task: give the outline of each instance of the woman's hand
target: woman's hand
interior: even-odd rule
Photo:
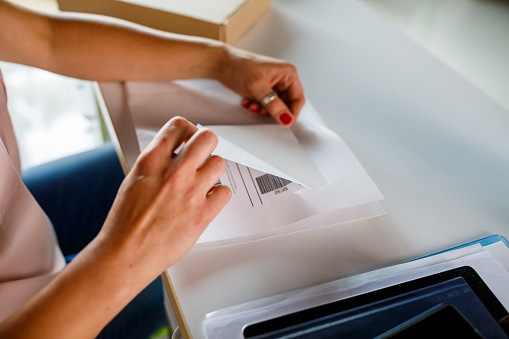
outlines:
[[[291,64],[281,60],[255,54],[232,47],[228,47],[228,53],[229,57],[224,67],[225,71],[221,80],[224,85],[238,93],[244,97],[242,105],[253,112],[271,116],[282,125],[290,126],[296,120],[305,102],[303,90],[297,74],[296,68]],[[277,96],[268,96],[273,91]],[[268,103],[262,104],[265,97]],[[273,97],[271,101],[267,100],[271,97]]]
[[[153,269],[155,276],[181,259],[191,248],[208,225],[230,199],[232,193],[227,186],[213,186],[225,170],[225,161],[217,156],[208,157],[217,145],[217,136],[207,129],[198,130],[195,126],[183,118],[178,117],[170,120],[161,130],[153,141],[142,154],[122,184],[102,231],[105,242],[113,248],[132,253],[130,265]],[[173,153],[184,141],[185,145],[178,154]]]

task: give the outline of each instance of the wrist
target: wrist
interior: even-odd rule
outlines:
[[[210,60],[212,60],[211,70],[209,78],[216,80],[224,84],[231,76],[231,72],[233,60],[231,50],[230,52],[231,47],[222,43],[220,43],[210,47],[212,50]]]

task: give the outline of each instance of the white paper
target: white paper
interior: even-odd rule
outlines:
[[[209,125],[208,128],[218,135],[219,142],[212,154],[218,155],[224,158],[254,169],[277,176],[310,188],[326,184],[327,182],[301,145],[291,130],[285,127],[277,125],[248,125],[224,126]]]
[[[220,178],[218,183],[229,187],[232,192],[232,197],[228,204],[222,209],[221,214],[235,213],[235,212],[247,210],[266,204],[271,204],[276,203],[281,199],[303,188],[303,186],[275,176],[243,165],[226,159],[226,170]],[[231,238],[234,234],[225,234],[226,237]]]
[[[242,233],[237,235],[236,231],[229,228],[223,228],[215,232],[224,232],[224,234],[218,233],[216,234],[220,239],[214,241],[198,242],[195,247],[225,246],[235,243],[239,243],[253,241],[265,238],[283,235],[289,233],[306,231],[311,228],[327,227],[332,226],[336,226],[350,222],[369,219],[379,217],[387,214],[379,202],[375,202],[362,205],[358,205],[354,206],[317,214],[290,224],[274,228],[267,226],[262,223],[258,223],[251,229],[252,233],[248,234]],[[290,190],[279,194],[292,194]]]
[[[374,203],[384,198],[374,183],[348,147],[340,137],[322,125],[316,117],[316,112],[309,101],[302,110],[297,122],[292,126],[292,130],[302,147],[319,170],[330,184],[323,185],[311,188],[303,188],[290,194],[278,197],[277,203],[263,204],[220,214],[214,219],[199,239],[197,243],[213,243],[223,245],[255,238],[275,236],[281,234],[279,228],[284,227],[288,233],[298,225],[299,230],[324,226],[328,225],[313,218],[320,214],[336,211],[339,223],[350,219],[346,217],[340,217],[342,209]],[[376,217],[383,213],[367,213],[364,217]],[[371,212],[373,209],[365,209]]]

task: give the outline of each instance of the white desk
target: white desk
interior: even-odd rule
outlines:
[[[343,137],[387,198],[383,203],[387,216],[375,219],[291,234],[246,244],[214,248],[195,248],[179,263],[169,270],[185,324],[180,324],[186,334],[186,326],[193,338],[205,338],[202,323],[207,313],[229,306],[400,262],[491,234],[509,235],[509,113],[421,49],[359,2],[343,0],[274,0],[272,8],[236,46],[285,59],[296,64],[308,97],[331,129]]]

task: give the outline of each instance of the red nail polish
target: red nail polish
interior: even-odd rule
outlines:
[[[259,108],[257,106],[253,106],[252,108],[251,106],[251,111],[255,113],[258,113],[259,112]]]
[[[292,119],[292,118],[288,113],[284,113],[280,115],[280,121],[285,125],[287,125],[291,123]]]
[[[242,105],[245,109],[246,108],[249,106],[249,100],[246,99],[242,101]]]

